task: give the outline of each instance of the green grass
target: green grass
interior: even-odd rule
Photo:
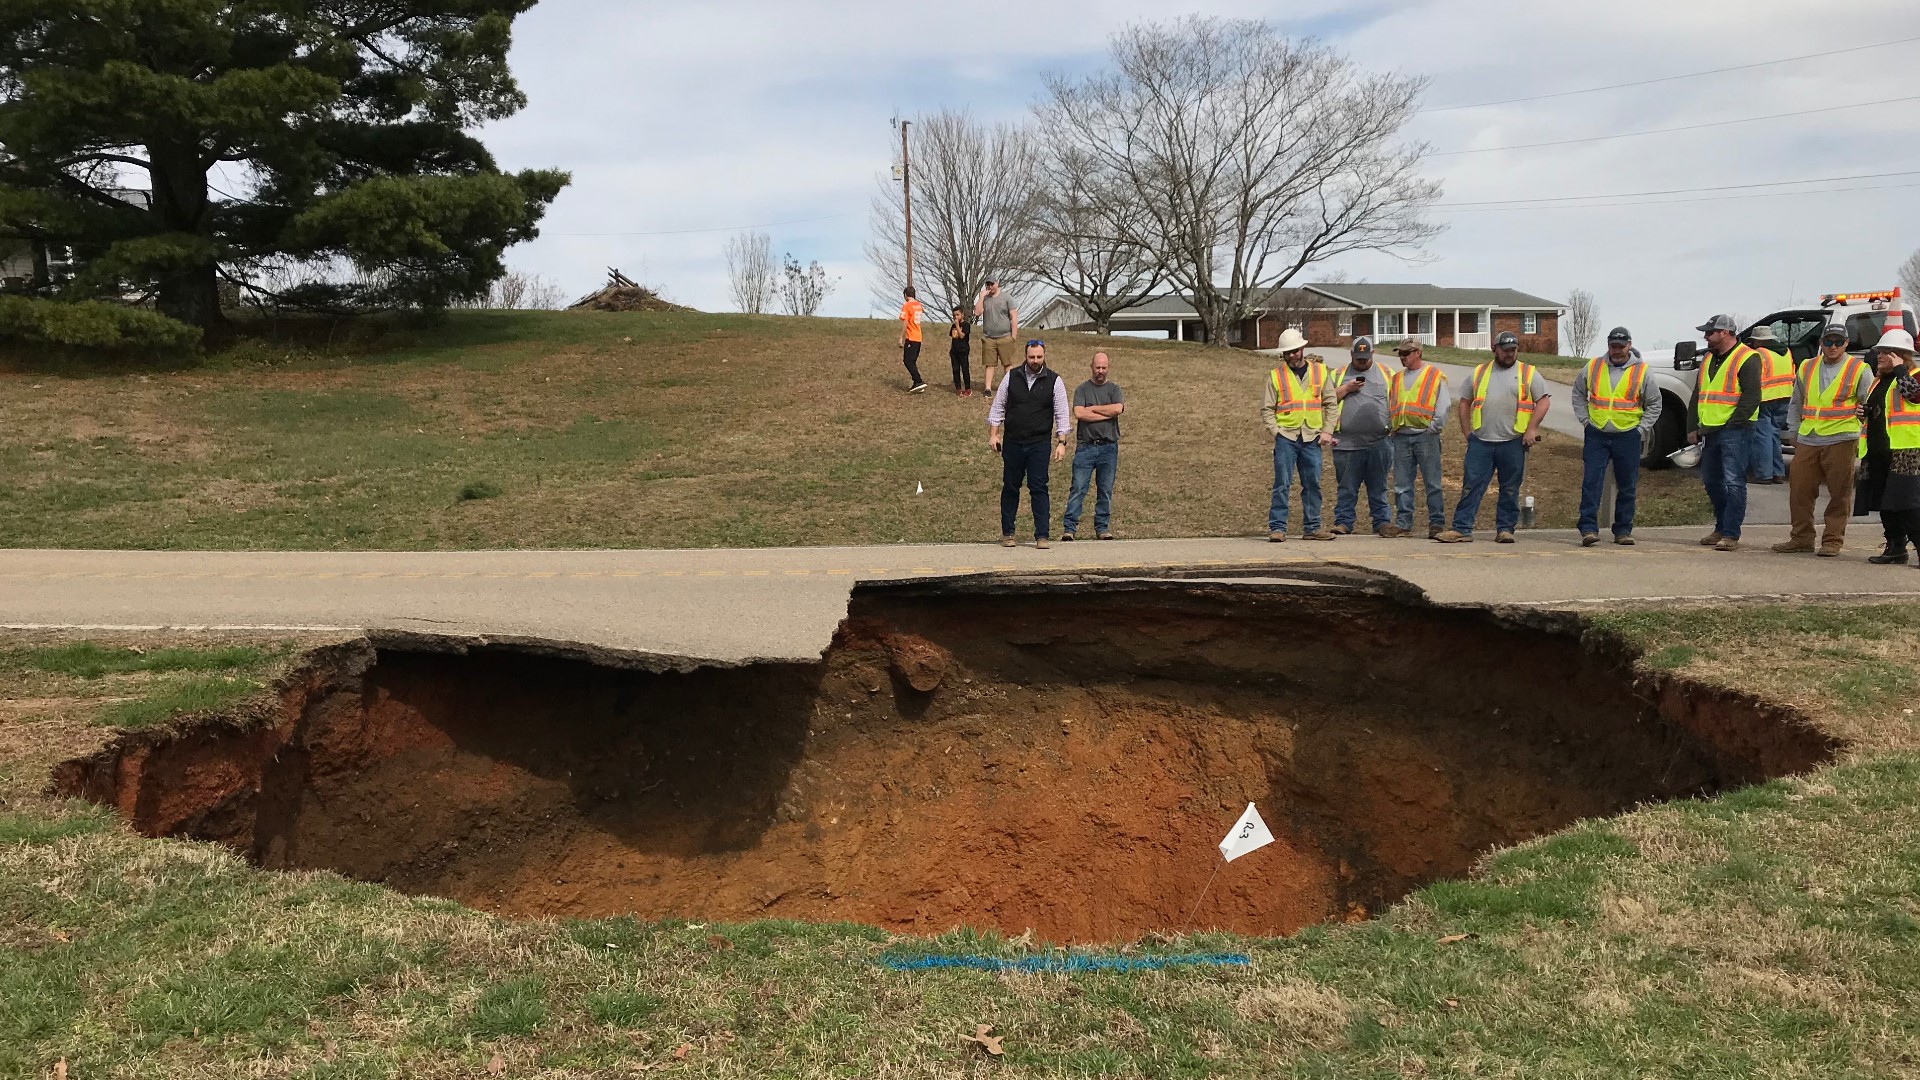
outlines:
[[[112,704],[100,714],[100,723],[113,727],[134,730],[162,724],[178,716],[210,713],[227,707],[263,690],[264,684],[248,678],[215,675],[180,678],[159,683],[153,691],[139,698]]]
[[[92,679],[108,674],[224,671],[257,667],[272,658],[270,652],[251,646],[233,646],[213,649],[167,648],[148,650],[129,648],[106,648],[90,640],[60,646],[23,650],[13,653],[12,661],[22,667]]]
[[[279,339],[246,339],[195,367],[0,363],[0,545],[158,549],[384,549],[686,547],[972,540],[993,534],[1000,466],[985,444],[986,398],[951,395],[938,356],[926,360],[935,392],[907,396],[889,321],[674,313],[454,312],[436,325],[407,320],[284,327]],[[1271,481],[1271,446],[1253,413],[1268,358],[1196,345],[1052,333],[1051,363],[1076,382],[1095,347],[1109,352],[1134,414],[1126,428],[1126,485],[1116,509],[1123,536],[1237,535],[1260,531]],[[1571,525],[1577,503],[1578,447],[1550,441],[1528,470],[1547,525]],[[1676,473],[1643,478],[1643,521],[1699,521],[1706,501],[1696,481]],[[1448,452],[1448,489],[1457,486],[1459,439]]]

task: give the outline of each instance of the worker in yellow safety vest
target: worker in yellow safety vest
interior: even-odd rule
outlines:
[[[1709,353],[1700,363],[1695,393],[1689,408],[1689,444],[1705,443],[1698,469],[1715,516],[1715,527],[1699,544],[1728,552],[1738,549],[1747,503],[1747,465],[1751,450],[1751,430],[1760,406],[1762,368],[1753,349],[1738,341],[1736,324],[1730,315],[1720,314],[1695,328],[1705,335]]]
[[[1488,485],[1497,475],[1499,488],[1496,512],[1496,543],[1513,543],[1519,519],[1520,489],[1525,477],[1526,452],[1540,439],[1550,401],[1547,383],[1532,365],[1518,362],[1519,339],[1512,332],[1502,332],[1494,341],[1494,361],[1477,366],[1467,394],[1455,408],[1466,444],[1462,484],[1451,528],[1433,538],[1442,543],[1470,542],[1479,507]]]
[[[1636,357],[1629,330],[1618,326],[1608,333],[1606,355],[1592,360],[1573,380],[1572,409],[1583,425],[1583,473],[1578,524],[1582,545],[1590,548],[1599,542],[1598,522],[1604,478],[1610,466],[1617,486],[1611,531],[1616,545],[1631,546],[1635,542],[1632,535],[1636,506],[1637,482],[1644,437],[1656,425],[1662,410],[1662,398],[1645,362]]]
[[[1860,445],[1865,469],[1854,508],[1855,513],[1879,512],[1886,535],[1886,549],[1868,561],[1878,564],[1905,564],[1908,543],[1920,547],[1920,366],[1916,366],[1914,335],[1899,325],[1899,316],[1892,315],[1873,352],[1877,377],[1865,401],[1865,436]]]
[[[1389,389],[1389,438],[1393,452],[1394,496],[1394,536],[1410,535],[1414,519],[1414,484],[1417,473],[1424,489],[1429,540],[1446,531],[1441,473],[1441,442],[1452,399],[1447,375],[1437,367],[1425,362],[1421,343],[1409,337],[1394,347],[1402,368],[1392,374]]]
[[[1323,449],[1332,447],[1336,407],[1335,385],[1320,360],[1306,356],[1306,339],[1300,331],[1290,326],[1281,332],[1277,344],[1285,362],[1270,371],[1265,381],[1261,418],[1274,439],[1274,476],[1268,522],[1269,541],[1284,542],[1287,538],[1291,489],[1297,474],[1301,491],[1303,538],[1313,540],[1333,540],[1335,535],[1321,527],[1322,500],[1320,482]]]
[[[1761,403],[1758,418],[1751,428],[1749,471],[1749,482],[1763,484],[1785,483],[1787,471],[1782,452],[1783,441],[1788,433],[1787,419],[1796,373],[1791,348],[1779,338],[1773,324],[1762,324],[1751,329],[1746,341],[1754,350],[1761,365]]]
[[[1873,382],[1870,365],[1848,354],[1846,328],[1834,323],[1822,333],[1820,355],[1799,365],[1789,401],[1790,441],[1795,447],[1790,470],[1790,539],[1772,546],[1779,553],[1816,552],[1829,558],[1840,554],[1852,508],[1863,427],[1860,412]],[[1823,484],[1828,494],[1823,533],[1815,548],[1814,506]]]

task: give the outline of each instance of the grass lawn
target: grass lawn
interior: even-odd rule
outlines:
[[[953,397],[937,329],[922,367],[934,390],[907,396],[891,322],[684,313],[454,312],[443,323],[280,345],[251,341],[193,367],[64,364],[16,357],[0,368],[0,546],[222,549],[373,549],[751,546],[995,539],[1000,462],[985,446],[986,396]],[[1272,450],[1258,419],[1259,379],[1272,361],[1237,351],[1121,338],[1103,341],[1129,401],[1114,524],[1123,536],[1225,535],[1264,532]],[[1528,486],[1546,526],[1571,526],[1577,510],[1578,445],[1554,435],[1533,458]],[[1641,520],[1648,525],[1705,521],[1706,499],[1690,476],[1651,472],[1643,479]],[[1076,385],[1097,342],[1082,335],[1057,335],[1053,364]],[[1070,483],[1065,462],[1052,474],[1056,522]],[[1448,439],[1448,502],[1457,490],[1459,438]]]
[[[1135,953],[1241,951],[1252,964],[1122,973],[892,972],[879,958],[959,951],[1031,957],[1025,942],[962,932],[914,940],[855,925],[642,923],[627,919],[517,923],[319,873],[261,873],[216,846],[138,839],[97,808],[55,804],[43,795],[47,766],[102,740],[101,710],[166,680],[215,674],[269,680],[300,643],[199,637],[134,654],[123,641],[6,638],[0,652],[0,1076],[44,1077],[64,1058],[72,1076],[373,1076],[1058,1077],[1869,1077],[1914,1075],[1920,1038],[1920,728],[1912,710],[1920,673],[1920,613],[1907,606],[1798,606],[1619,610],[1596,621],[1648,651],[1649,663],[1792,701],[1852,746],[1840,763],[1797,778],[1594,821],[1490,857],[1471,880],[1434,884],[1370,923],[1313,929],[1286,940],[1202,935],[1141,941]],[[1003,1058],[962,1039],[982,1023],[1006,1039]]]

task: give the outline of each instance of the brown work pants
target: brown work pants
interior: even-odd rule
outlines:
[[[1798,545],[1812,545],[1815,537],[1813,520],[1815,504],[1820,487],[1824,485],[1828,492],[1821,546],[1836,549],[1843,546],[1846,529],[1851,513],[1858,460],[1856,442],[1820,446],[1796,445],[1789,470],[1791,541]]]

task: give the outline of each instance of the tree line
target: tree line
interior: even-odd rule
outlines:
[[[909,126],[916,288],[931,310],[967,307],[986,277],[997,277],[1029,311],[1043,293],[1059,293],[1104,334],[1115,314],[1169,289],[1190,298],[1211,343],[1222,346],[1268,295],[1324,261],[1366,250],[1413,258],[1443,228],[1425,216],[1442,189],[1419,173],[1428,146],[1401,138],[1427,83],[1422,77],[1370,72],[1323,43],[1290,38],[1261,21],[1191,17],[1177,22],[1135,24],[1112,37],[1106,66],[1086,74],[1050,75],[1024,123],[986,123],[959,109],[940,109]],[[867,254],[875,270],[875,300],[891,305],[905,279],[902,185],[884,179],[873,202]]]

